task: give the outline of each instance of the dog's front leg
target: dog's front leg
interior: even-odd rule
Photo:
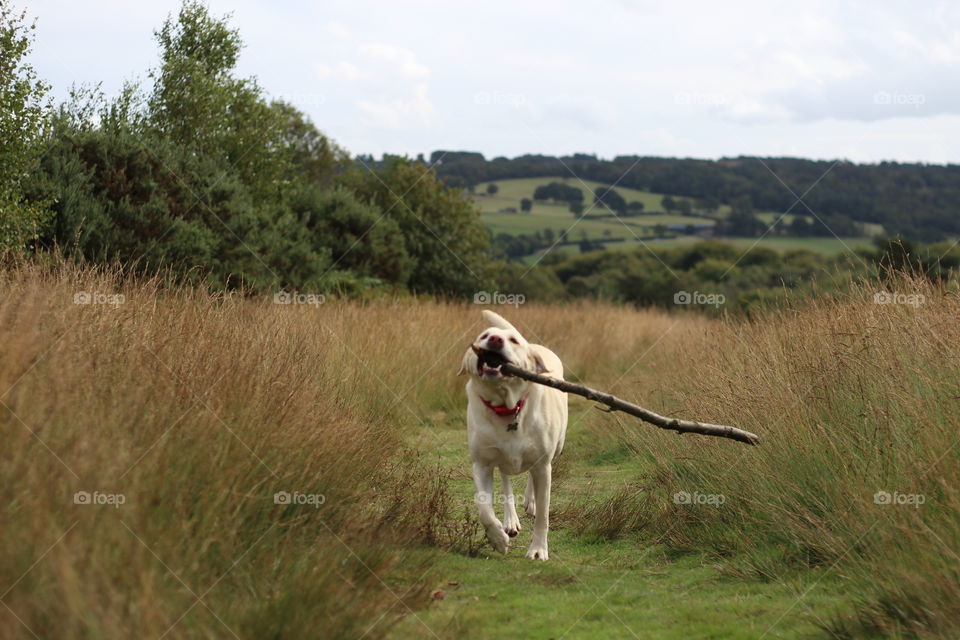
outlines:
[[[531,479],[533,480],[536,509],[534,528],[531,544],[525,557],[544,561],[548,560],[548,533],[552,467],[549,462],[541,466],[531,469]]]
[[[496,550],[502,553],[506,553],[509,545],[509,539],[495,513],[493,507],[493,467],[475,462],[473,466],[473,473],[476,490],[476,501],[478,508],[479,519],[484,527],[488,539]]]
[[[501,494],[504,501],[504,521],[503,519],[504,530],[510,538],[515,537],[521,529],[520,520],[516,510],[515,502],[515,498],[512,491],[511,481],[508,475],[504,473],[501,468]]]

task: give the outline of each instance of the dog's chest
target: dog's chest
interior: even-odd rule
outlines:
[[[524,472],[544,459],[548,454],[542,434],[533,432],[521,426],[520,429],[508,431],[505,425],[499,430],[492,425],[486,425],[486,428],[475,434],[471,447],[483,462],[499,467],[503,473],[516,474]]]

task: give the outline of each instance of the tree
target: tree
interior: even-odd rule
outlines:
[[[50,115],[50,106],[45,97],[49,87],[37,78],[34,68],[25,61],[32,47],[34,24],[26,22],[26,12],[17,13],[4,2],[0,7],[0,234],[0,252],[24,248],[31,239],[35,239],[48,223],[50,217],[43,202],[30,202],[25,197],[23,181],[42,151],[42,140]]]
[[[676,203],[672,196],[664,196],[661,200],[661,205],[665,212],[670,214],[676,207]]]
[[[278,120],[280,139],[284,147],[290,150],[295,170],[309,183],[321,183],[330,179],[335,171],[345,168],[349,160],[349,155],[326,136],[322,134],[307,116],[288,103],[281,101],[272,101],[271,106]]]
[[[680,199],[675,202],[675,206],[676,210],[680,212],[681,215],[686,216],[692,215],[693,207],[691,201],[687,199]]]
[[[645,206],[643,202],[639,201],[631,201],[627,206],[627,210],[632,214],[637,215],[641,214],[644,210]]]
[[[531,212],[533,203],[531,199],[527,198],[521,198],[520,208],[522,212],[527,213]]]
[[[811,223],[807,220],[806,216],[800,215],[796,215],[790,223],[789,230],[792,235],[799,237],[809,237],[812,233]]]
[[[426,293],[470,295],[486,284],[490,262],[488,253],[489,238],[478,210],[459,190],[448,187],[430,168],[397,156],[386,156],[383,168],[375,173],[363,167],[354,167],[340,176],[339,181],[356,194],[360,200],[374,204],[399,225],[400,235],[395,241],[404,243],[406,252],[412,259],[414,267],[405,285],[413,291]]]
[[[150,127],[166,138],[193,147],[198,155],[211,158],[220,157],[223,165],[235,170],[257,200],[270,199],[287,184],[284,179],[291,171],[297,150],[284,142],[290,131],[289,109],[271,106],[254,78],[236,78],[234,73],[242,43],[239,32],[229,26],[226,19],[213,17],[202,3],[193,0],[186,0],[175,18],[169,17],[155,35],[160,48],[161,66],[148,74],[154,81],[153,89],[147,100],[147,121]]]
[[[552,182],[546,185],[541,185],[536,188],[533,195],[533,200],[574,203],[582,203],[585,198],[581,189],[558,182]]]
[[[579,218],[583,216],[584,212],[584,206],[582,202],[574,202],[569,205],[569,210],[573,213],[575,217]]]
[[[627,208],[626,200],[611,187],[600,187],[595,192],[595,203],[602,207],[617,213],[621,214],[625,212]]]
[[[498,184],[492,182],[487,185],[486,189],[486,193],[491,196],[495,195],[499,190]]]

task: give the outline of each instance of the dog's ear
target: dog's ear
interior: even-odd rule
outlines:
[[[533,353],[532,358],[534,367],[534,371],[539,374],[545,373],[548,371],[546,366],[541,357],[539,353]]]
[[[472,359],[477,357],[472,348],[467,349],[463,357],[460,369],[457,374],[458,376],[462,376],[466,374],[470,369],[473,366]]]
[[[482,315],[484,320],[487,324],[487,326],[494,327],[506,330],[511,330],[515,331],[519,334],[520,332],[510,323],[497,313],[489,310],[483,310]]]

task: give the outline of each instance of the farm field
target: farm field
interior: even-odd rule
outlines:
[[[698,216],[659,213],[631,216],[597,218],[589,216],[577,221],[566,205],[536,202],[530,213],[502,213],[502,208],[513,207],[519,211],[521,197],[531,197],[536,187],[560,179],[554,177],[513,179],[496,181],[500,191],[492,197],[485,194],[486,183],[479,184],[476,189],[475,201],[481,210],[485,224],[494,234],[532,234],[549,228],[556,234],[567,230],[569,240],[578,241],[586,235],[590,240],[619,239],[624,241],[610,243],[606,248],[619,250],[644,246],[638,239],[653,236],[656,225],[687,224],[716,224],[715,219]],[[831,256],[870,246],[872,241],[869,237],[842,238],[828,237],[814,237],[808,238],[769,236],[760,240],[759,245],[781,251],[796,249],[807,249]],[[638,200],[644,202],[647,211],[661,211],[660,199],[662,195],[625,188],[615,187],[627,201]],[[701,241],[699,237],[681,235],[675,239],[643,240],[650,248],[683,246]],[[746,248],[753,245],[755,238],[722,238],[721,241]],[[798,216],[813,222],[813,216],[796,213],[787,213],[777,226],[787,226]],[[584,183],[590,189],[601,187],[600,183],[567,178],[566,184],[583,188]],[[769,224],[780,218],[782,214],[775,212],[761,212],[756,214],[759,219]],[[864,225],[870,233],[878,234],[883,232],[881,225]],[[716,214],[721,217],[727,214],[730,208],[724,205]],[[566,246],[565,250],[580,251],[577,247]]]

